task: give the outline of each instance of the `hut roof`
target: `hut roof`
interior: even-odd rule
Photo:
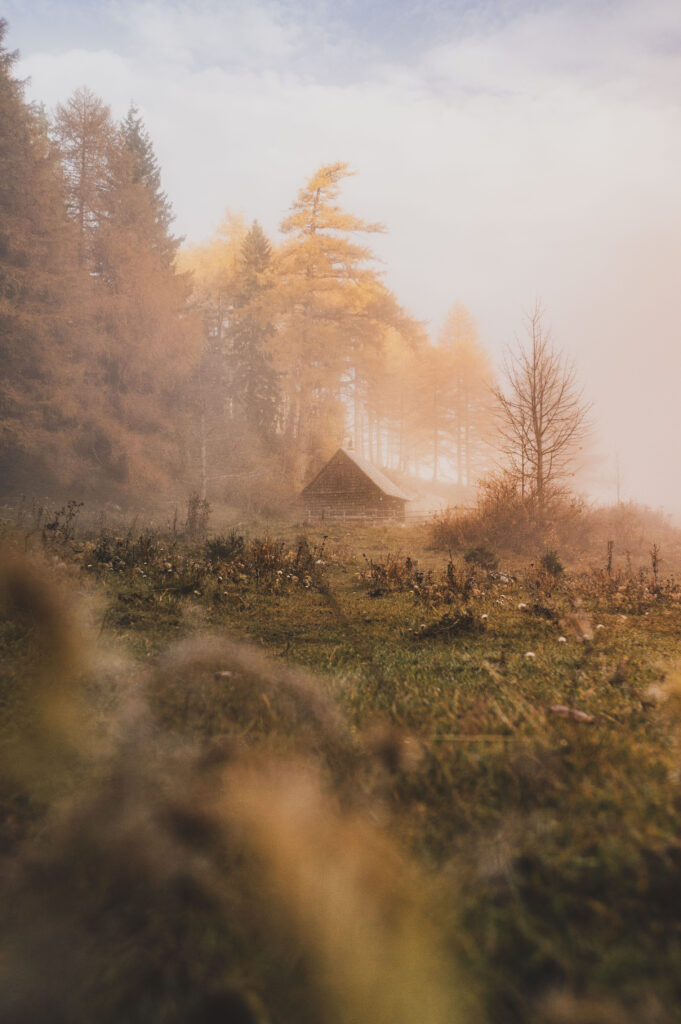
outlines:
[[[409,496],[405,493],[377,467],[354,451],[346,448],[339,448],[332,458],[306,486],[302,493],[312,489],[317,481],[325,472],[328,467],[341,453],[347,458],[386,495],[406,501],[410,500]]]

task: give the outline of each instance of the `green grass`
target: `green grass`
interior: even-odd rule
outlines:
[[[646,572],[612,581],[601,571],[566,572],[557,579],[515,566],[512,577],[500,578],[457,561],[447,577],[447,557],[429,549],[425,528],[338,528],[307,532],[309,544],[300,548],[297,527],[281,527],[281,543],[246,548],[243,557],[210,561],[201,550],[157,534],[151,547],[120,548],[118,561],[82,537],[55,545],[82,590],[98,595],[100,631],[110,644],[138,661],[152,662],[175,640],[206,632],[248,640],[281,661],[313,670],[357,736],[383,721],[415,738],[422,756],[416,766],[398,768],[385,789],[393,833],[432,877],[457,956],[483,996],[489,1021],[543,1020],[542,999],[556,990],[613,1002],[638,1019],[676,1020],[681,991],[681,800],[678,783],[681,729],[673,695],[664,703],[654,689],[677,668],[681,634],[681,591],[670,581],[656,594]],[[199,714],[204,733],[224,731],[218,686],[206,692],[191,715],[182,691],[151,692],[151,704],[171,732],[195,736]],[[6,721],[12,718],[12,691],[26,638],[14,623],[0,631],[0,648],[6,683],[2,698]],[[594,721],[576,720],[551,710],[556,705],[582,711]],[[452,627],[468,613],[471,628]]]

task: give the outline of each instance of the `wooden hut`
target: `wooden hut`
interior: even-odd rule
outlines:
[[[301,492],[306,518],[382,518],[403,519],[408,496],[379,469],[350,449],[340,448]]]

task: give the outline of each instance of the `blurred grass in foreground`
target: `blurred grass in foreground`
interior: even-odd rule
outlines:
[[[9,535],[3,552],[2,701],[3,904],[9,908],[2,938],[2,1017],[11,1020],[533,1021],[676,1021],[681,973],[681,859],[677,669],[681,620],[679,586],[642,570],[609,575],[602,569],[553,576],[536,569],[490,572],[423,551],[423,532],[375,530],[339,536],[195,543],[155,531],[51,538],[44,544]]]

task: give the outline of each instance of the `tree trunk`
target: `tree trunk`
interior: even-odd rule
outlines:
[[[200,494],[201,500],[205,501],[207,498],[207,448],[206,431],[205,412],[202,411],[200,418],[200,467],[201,473]]]
[[[433,434],[433,471],[432,480],[434,484],[437,480],[438,462],[438,457],[439,453],[438,449],[439,435],[439,431],[436,425]]]

